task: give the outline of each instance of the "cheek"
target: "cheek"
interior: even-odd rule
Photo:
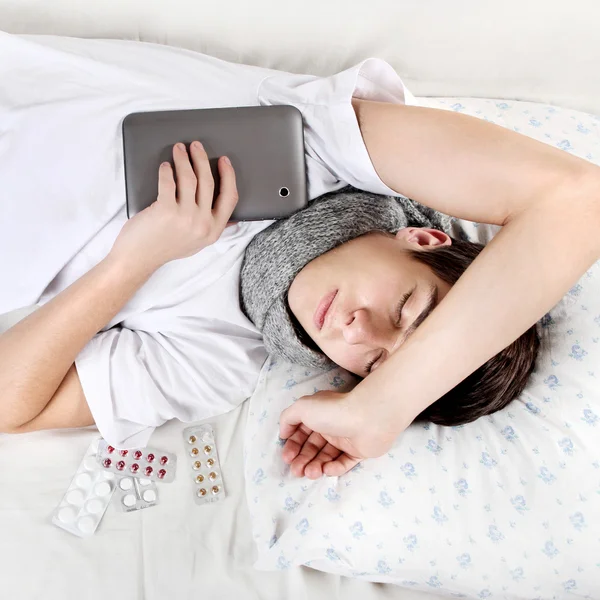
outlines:
[[[337,365],[353,373],[361,372],[363,367],[360,354],[355,348],[345,343],[346,342],[324,340],[320,343],[319,347],[324,354]]]
[[[310,286],[305,284],[304,279],[297,277],[292,283],[288,291],[288,305],[298,320],[304,325],[305,315],[307,309],[306,308],[309,304]]]

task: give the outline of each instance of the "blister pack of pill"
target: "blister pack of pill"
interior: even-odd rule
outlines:
[[[194,496],[196,504],[202,504],[220,501],[225,497],[225,490],[212,426],[208,423],[189,427],[183,430],[183,435],[186,453],[189,458],[189,466],[186,470],[186,476],[194,483]]]
[[[52,515],[52,523],[76,536],[85,537],[93,535],[97,528],[113,495],[115,488],[115,477],[113,473],[104,471],[98,463],[96,457],[99,445],[99,438],[91,443],[62,500]]]
[[[147,478],[140,478],[128,476],[124,476],[116,479],[116,488],[115,499],[119,509],[125,512],[131,512],[154,506],[156,506],[159,502],[158,488],[155,482]]]
[[[105,440],[100,440],[97,456],[97,460],[106,472],[112,472],[119,475],[129,475],[167,483],[174,481],[177,465],[177,458],[175,454],[152,448],[118,449],[108,444]]]

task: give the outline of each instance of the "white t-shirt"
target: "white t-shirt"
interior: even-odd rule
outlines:
[[[139,42],[11,35],[0,32],[0,55],[11,59],[0,64],[0,175],[2,199],[0,203],[0,257],[1,282],[0,313],[26,305],[47,302],[107,255],[126,218],[121,129],[122,118],[133,111],[290,103],[301,110],[304,121],[309,192],[311,199],[349,184],[375,193],[394,194],[377,176],[364,145],[351,103],[351,96],[382,101],[415,103],[392,68],[380,59],[370,59],[328,78],[300,75],[229,63],[187,50]],[[246,245],[268,222],[246,222],[227,229],[217,243],[186,259],[170,262],[157,271],[123,308],[83,349],[75,361],[83,389],[100,432],[110,443],[122,447],[144,445],[155,427],[174,417],[187,422],[215,416],[233,409],[252,393],[266,354],[258,331],[239,309],[239,273]]]

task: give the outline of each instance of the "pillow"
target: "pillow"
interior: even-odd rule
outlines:
[[[407,588],[477,598],[512,598],[600,597],[600,537],[597,523],[600,507],[600,262],[592,267],[538,326],[542,344],[537,366],[522,396],[501,411],[464,426],[445,427],[428,424],[413,425],[399,437],[387,456],[362,462],[345,476],[314,481],[293,478],[281,458],[277,427],[281,411],[300,396],[324,389],[347,390],[355,384],[352,376],[337,367],[324,373],[270,359],[264,368],[250,406],[245,442],[246,490],[258,552],[257,569],[285,569],[299,565],[373,581],[394,583]],[[528,103],[457,99],[426,102],[431,105],[482,116],[595,161],[600,159],[600,119],[573,111]],[[473,240],[488,241],[495,228],[457,221],[455,230]]]

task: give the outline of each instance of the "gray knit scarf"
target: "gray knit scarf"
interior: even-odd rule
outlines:
[[[372,231],[382,231],[394,233],[407,226],[435,228],[450,233],[451,218],[403,197],[382,196],[348,188],[322,196],[288,218],[276,222],[255,236],[247,247],[241,270],[240,303],[243,311],[262,333],[267,351],[291,362],[311,367],[329,366],[331,362],[326,356],[308,346],[305,337],[290,310],[287,300],[288,291],[296,275],[312,260],[344,243]]]

